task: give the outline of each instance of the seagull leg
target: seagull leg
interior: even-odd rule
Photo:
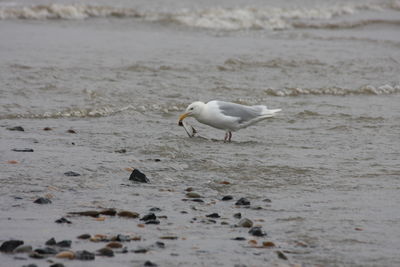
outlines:
[[[230,130],[228,133],[229,135],[228,142],[231,142],[232,134]]]
[[[228,139],[228,132],[226,132],[225,135],[224,141],[225,143]]]

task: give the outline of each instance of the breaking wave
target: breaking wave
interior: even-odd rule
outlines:
[[[265,29],[280,30],[290,28],[305,28],[309,27],[313,28],[324,27],[332,28],[349,27],[355,27],[373,23],[400,23],[399,21],[385,20],[386,19],[362,21],[349,23],[326,23],[331,19],[342,16],[355,14],[364,11],[380,11],[387,9],[398,11],[400,10],[400,3],[396,2],[389,4],[378,4],[347,5],[327,7],[303,8],[291,8],[269,7],[213,8],[198,10],[181,10],[170,12],[146,11],[140,11],[136,9],[107,6],[99,6],[75,4],[70,5],[64,4],[34,5],[36,6],[0,6],[0,19],[35,19],[39,20],[50,19],[56,19],[79,20],[93,18],[111,17],[118,18],[135,18],[150,22],[173,23],[191,27],[208,29],[227,30],[260,29]]]

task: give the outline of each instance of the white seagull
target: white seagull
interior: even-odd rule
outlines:
[[[183,126],[183,120],[187,117],[194,117],[198,122],[226,131],[224,141],[230,142],[232,137],[232,132],[252,125],[260,121],[274,116],[278,112],[282,109],[269,109],[263,105],[248,106],[239,104],[215,100],[213,100],[206,103],[198,101],[191,103],[183,114],[179,118],[179,125]]]

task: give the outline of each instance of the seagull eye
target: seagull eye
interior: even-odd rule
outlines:
[[[190,110],[193,110],[195,108],[191,107]]]

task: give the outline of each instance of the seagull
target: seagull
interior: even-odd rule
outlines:
[[[194,117],[199,122],[225,131],[225,136],[224,141],[230,142],[232,137],[232,132],[245,128],[260,121],[274,116],[278,112],[282,109],[269,109],[263,105],[248,106],[235,103],[213,100],[206,103],[199,101],[193,102],[187,107],[185,112],[179,118],[179,125],[183,127],[183,120],[187,117]]]

